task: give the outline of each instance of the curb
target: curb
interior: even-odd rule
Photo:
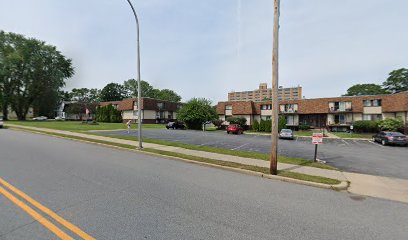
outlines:
[[[336,191],[340,191],[348,189],[349,183],[344,181],[336,185],[332,185],[320,183],[306,181],[285,177],[280,176],[261,173],[244,169],[236,168],[214,164],[196,161],[183,158],[165,155],[145,151],[136,149],[131,149],[112,145],[103,143],[99,143],[87,140],[77,139],[73,138],[54,135],[45,131],[37,130],[32,130],[25,128],[21,128],[12,126],[11,128],[43,135],[46,135],[69,140],[91,144],[104,146],[106,147],[134,152],[167,158],[194,164],[216,168],[235,172],[253,176],[256,176],[273,180],[277,180],[290,183],[294,183],[308,186],[321,188],[326,189],[331,189]]]

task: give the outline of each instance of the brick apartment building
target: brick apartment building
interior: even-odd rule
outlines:
[[[141,115],[143,123],[164,123],[176,119],[176,112],[182,105],[182,103],[161,100],[149,98],[142,98],[141,105]],[[124,122],[131,120],[134,122],[136,122],[138,118],[138,113],[137,98],[129,98],[121,101],[103,102],[100,103],[100,106],[106,106],[110,104],[114,106],[118,110],[122,112],[122,117]]]
[[[267,83],[261,83],[258,89],[251,91],[236,92],[232,92],[228,93],[228,101],[263,101],[268,100],[272,98],[272,89],[267,87]],[[302,88],[301,86],[290,88],[283,88],[281,85],[278,90],[278,100],[280,101],[291,100],[295,100],[302,99]]]
[[[357,96],[309,99],[294,100],[288,101],[280,101],[279,106],[280,114],[286,115],[287,126],[295,129],[300,125],[308,125],[314,128],[328,128],[334,131],[344,131],[350,128],[354,121],[363,120],[379,120],[389,118],[399,118],[408,124],[408,91],[395,94],[383,95]],[[229,117],[246,117],[248,125],[252,125],[254,120],[260,121],[262,119],[267,120],[271,119],[271,101],[260,102],[248,101],[229,101],[227,102],[219,102],[217,106],[217,112],[221,120],[225,120]]]

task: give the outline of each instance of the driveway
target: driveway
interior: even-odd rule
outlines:
[[[369,141],[359,140],[324,139],[324,144],[318,147],[318,158],[327,162],[327,163],[344,171],[408,179],[408,147],[388,146],[384,146]],[[143,129],[143,136],[147,138],[164,140],[189,144],[252,152],[270,153],[271,144],[271,140],[269,136],[248,134],[238,135],[229,135],[224,132],[206,132],[186,130],[149,129]],[[314,155],[314,145],[311,144],[311,138],[300,138],[294,141],[288,140],[279,140],[278,144],[279,154],[284,156],[297,157],[308,159],[313,159]],[[102,134],[127,136],[129,135],[126,131],[115,131],[97,132]],[[130,135],[136,136],[138,132],[134,131]]]

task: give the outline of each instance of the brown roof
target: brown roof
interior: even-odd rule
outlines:
[[[141,107],[142,110],[159,110],[157,103],[164,103],[164,109],[168,111],[177,111],[177,105],[181,104],[183,103],[179,103],[161,100],[149,98],[141,98],[142,102]],[[114,105],[118,105],[118,110],[123,111],[128,111],[133,110],[134,102],[137,102],[137,98],[129,98],[127,99],[123,99],[122,101],[102,102],[98,105],[102,106],[106,106],[110,104]]]
[[[400,92],[402,93],[383,95],[357,96],[327,98],[307,99],[283,101],[278,104],[298,104],[298,114],[320,114],[329,113],[329,108],[328,103],[342,101],[352,103],[352,112],[360,113],[363,112],[363,100],[371,100],[382,99],[382,112],[399,112],[408,111],[408,92]],[[271,101],[258,102],[248,101],[232,101],[228,102],[219,102],[217,106],[217,113],[221,115],[225,113],[225,105],[232,105],[233,114],[240,115],[252,115],[254,114],[259,115],[261,112],[261,105],[267,104],[271,104]]]

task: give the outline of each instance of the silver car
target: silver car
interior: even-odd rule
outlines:
[[[282,129],[279,134],[279,138],[282,139],[289,139],[293,140],[294,139],[294,135],[292,130],[290,129]]]

